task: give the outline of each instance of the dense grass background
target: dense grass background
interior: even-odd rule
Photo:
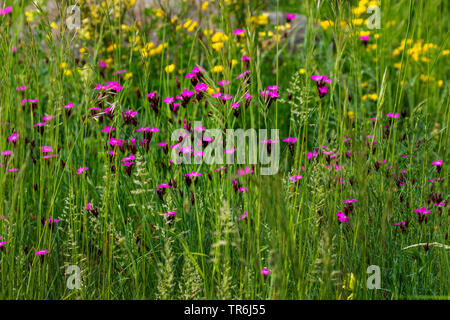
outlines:
[[[355,8],[367,6],[369,1],[248,1],[210,1],[205,11],[184,0],[171,7],[167,1],[157,1],[143,10],[144,2],[124,1],[80,1],[82,29],[75,33],[65,27],[67,0],[49,8],[45,1],[3,1],[2,7],[12,6],[12,12],[0,16],[0,118],[1,126],[0,151],[7,152],[0,157],[0,236],[5,243],[0,250],[0,297],[4,299],[365,299],[448,298],[450,286],[448,186],[449,104],[448,92],[449,56],[449,1],[426,0],[381,1],[381,29],[371,31],[367,46],[359,38],[368,28],[354,19],[367,19],[368,13],[355,14]],[[227,171],[214,172],[223,165],[169,165],[170,154],[166,155],[157,143],[170,141],[172,132],[183,126],[183,120],[200,121],[207,128],[279,128],[280,138],[297,137],[292,154],[287,144],[280,141],[280,171],[274,176],[259,176],[259,165],[251,175],[237,176],[237,170],[246,166],[229,165]],[[223,105],[208,93],[199,103],[192,101],[175,116],[163,99],[193,88],[186,76],[196,65],[204,68],[204,81],[214,89],[223,78],[232,81],[224,90],[235,98]],[[136,139],[137,150],[119,150],[113,158],[107,154],[109,138]],[[81,267],[82,289],[69,290],[65,271],[70,264]],[[368,265],[379,265],[381,272],[381,290],[368,290],[366,284]],[[311,75],[324,74],[332,80],[328,93],[321,100]],[[274,25],[259,16],[264,12],[297,13],[289,29],[282,15]],[[116,80],[124,88],[115,95],[101,96],[94,86]],[[280,96],[268,109],[259,92],[278,84]],[[357,198],[347,223],[339,223],[336,213],[344,209],[343,199]],[[145,136],[135,129],[149,126],[161,129],[153,134],[148,151],[138,144]],[[307,156],[316,146],[325,146],[339,156],[332,158],[322,153],[310,161]],[[153,111],[145,95],[156,90],[160,96],[158,115]],[[122,113],[129,109],[137,111],[138,125],[124,124]],[[228,37],[219,51],[213,49],[213,35],[220,30]],[[249,56],[250,83],[234,79],[247,69],[241,55]],[[130,177],[120,161],[132,153],[136,156]],[[299,41],[291,29],[305,15],[304,33]],[[41,146],[51,146],[58,157],[42,160]],[[176,181],[161,199],[156,192],[158,184]],[[204,174],[188,187],[184,177],[193,170]],[[424,206],[431,211],[420,224],[414,209]],[[230,102],[241,102],[239,118],[233,115]],[[116,107],[112,119],[104,115],[104,109],[112,104]],[[244,92],[254,96],[250,106],[245,110]],[[101,107],[102,121],[90,112],[93,107]],[[231,31],[243,27],[246,35],[237,38]],[[116,128],[110,136],[100,130],[107,125]],[[249,191],[235,191],[233,178]],[[160,214],[173,210],[178,212],[173,220]],[[35,125],[51,114],[42,131]],[[20,134],[16,142],[7,141],[14,131]],[[439,173],[431,161],[443,160]],[[86,174],[77,175],[77,168],[88,166]],[[402,114],[399,119],[387,118],[389,112]],[[407,229],[393,224],[408,219]],[[61,108],[70,102],[74,103],[70,113]],[[274,271],[265,277],[260,273],[264,267]],[[22,99],[40,99],[37,103],[26,102],[22,107]],[[303,178],[294,183],[289,177],[300,174]],[[43,257],[36,255],[37,250],[50,250]],[[51,217],[61,220],[55,224],[45,223]],[[89,202],[98,212],[85,210]],[[106,61],[107,68],[99,68],[99,61]],[[223,66],[223,72],[213,72],[216,66]],[[237,220],[247,210],[248,218]],[[186,23],[189,17],[199,25]],[[25,92],[15,89],[25,84]],[[174,63],[174,71],[165,69]]]

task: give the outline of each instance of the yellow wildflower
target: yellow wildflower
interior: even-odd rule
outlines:
[[[170,64],[172,65],[168,65],[165,67],[165,71],[168,73],[172,73],[175,69],[175,64]]]

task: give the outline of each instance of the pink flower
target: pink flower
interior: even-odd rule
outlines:
[[[218,82],[218,85],[222,86],[226,86],[226,85],[230,84],[230,81],[228,80],[222,80]]]
[[[21,135],[19,134],[14,132],[11,136],[8,137],[8,141],[10,142],[14,142],[18,140],[16,139]]]
[[[323,75],[314,75],[312,76],[312,80],[313,80],[317,82],[321,82],[322,81],[326,83],[331,83],[331,78],[330,80],[327,76]]]
[[[364,42],[368,42],[370,38],[370,36],[368,35],[364,35],[360,37],[360,41],[361,40]]]
[[[231,100],[233,97],[232,96],[228,94],[224,94],[222,97],[222,100],[226,101],[227,100]]]
[[[233,29],[233,34],[237,35],[241,35],[244,34],[245,31],[242,29],[235,29],[234,31]]]
[[[437,161],[432,161],[432,165],[441,166],[443,164],[443,160],[435,160]]]
[[[234,101],[231,105],[231,108],[236,109],[240,106],[240,104],[235,102]]]
[[[48,221],[48,223],[56,223],[60,222],[60,219],[56,219],[51,216],[50,217]],[[44,225],[47,224],[47,220],[44,224]]]
[[[107,63],[104,61],[100,60],[98,63],[98,65],[99,67],[104,69],[105,68],[107,67]]]
[[[81,167],[77,169],[77,173],[78,175],[84,172],[87,172],[88,168],[89,167]]]
[[[175,211],[168,211],[170,212],[165,213],[167,212],[163,212],[162,215],[165,215],[172,216],[176,215],[177,212]]]
[[[49,250],[40,250],[36,252],[35,255],[41,255],[42,256],[46,254],[47,253],[49,253]]]
[[[231,154],[235,152],[235,148],[231,149],[225,149],[224,152],[226,154]]]
[[[314,153],[310,152],[308,152],[307,157],[308,160],[312,160],[311,159],[316,157],[317,156],[317,152],[315,149]]]
[[[163,98],[163,102],[169,104],[173,103],[174,101],[174,97],[169,97],[164,99]]]
[[[0,8],[0,15],[5,15],[11,12],[12,12],[12,8],[13,7],[10,6],[6,7],[3,9]]]
[[[293,181],[302,179],[304,177],[301,175],[296,175],[294,176],[290,176],[289,179]]]
[[[272,273],[273,271],[274,270],[269,270],[265,267],[261,270],[261,274],[265,276],[266,276]]]
[[[345,199],[347,200],[343,200],[343,202],[344,204],[357,202],[357,199]]]
[[[195,177],[202,176],[202,173],[196,172],[197,171],[192,171],[192,173],[188,173],[185,175],[191,178]]]
[[[246,218],[248,215],[247,211],[244,211],[244,215],[243,213],[238,219],[238,221],[239,221]]]
[[[392,113],[388,113],[387,116],[389,118],[393,118],[397,119],[400,118],[400,113],[396,113],[395,115],[391,112]]]
[[[65,109],[71,109],[73,107],[73,103],[71,102],[70,102],[66,105],[62,107]]]
[[[431,210],[427,210],[426,207],[423,206],[417,209],[412,209],[417,212],[415,213],[423,214],[427,214],[431,212]]]
[[[109,133],[115,130],[116,129],[110,126],[104,126],[106,127],[102,128],[101,132],[108,133]]]
[[[253,173],[254,171],[254,170],[248,167],[245,167],[245,170],[241,169],[238,169],[237,172],[238,175],[246,175],[250,173]]]
[[[296,14],[294,13],[287,13],[286,12],[285,17],[288,23],[289,22],[290,22],[296,18]]]
[[[194,88],[197,93],[200,92],[206,91],[208,88],[208,87],[205,83],[201,83],[197,85],[196,84],[195,88]]]
[[[123,145],[124,141],[124,139],[112,138],[107,141],[107,144],[108,142],[111,146],[115,146],[120,147]]]
[[[337,213],[338,221],[341,223],[347,223],[349,221],[348,217],[343,213],[345,212],[339,211]]]
[[[291,144],[296,143],[297,139],[296,137],[289,137],[288,138],[281,140],[284,142],[291,143],[293,143]]]
[[[130,155],[129,156],[122,159],[121,162],[127,162],[135,159],[135,156],[132,154]]]
[[[40,147],[40,150],[42,153],[46,153],[51,152],[53,151],[52,147],[48,146],[42,146],[44,147]]]

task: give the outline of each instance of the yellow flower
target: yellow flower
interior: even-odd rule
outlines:
[[[127,80],[132,77],[133,73],[131,72],[127,73],[126,73],[123,78],[123,80]]]
[[[266,13],[263,14],[259,16],[252,16],[250,19],[250,21],[259,25],[267,25],[269,22],[269,18],[268,20],[269,15]]]
[[[444,56],[449,55],[450,54],[450,50],[443,50],[442,53]]]
[[[197,22],[192,20],[193,19],[188,19],[183,26],[186,30],[190,32],[195,31],[193,30],[197,27],[198,23]]]
[[[352,111],[348,111],[347,116],[348,114],[348,116],[352,121],[354,118],[354,112]]]
[[[326,20],[322,21],[319,21],[319,22],[321,26],[324,30],[327,30],[329,27],[334,26],[334,22],[330,20]]]
[[[359,16],[365,13],[367,9],[364,5],[360,6],[357,7],[352,10],[352,12],[356,15],[354,16]]]
[[[232,59],[231,64],[232,62],[232,67],[233,67],[238,64],[238,61],[236,59]]]
[[[64,75],[69,76],[73,75],[72,74],[72,71],[70,70],[64,70]]]
[[[421,81],[425,82],[434,81],[435,79],[435,78],[431,76],[427,76],[423,74],[421,74],[419,78],[420,78]]]
[[[201,10],[203,10],[203,11],[207,9],[209,4],[209,2],[207,1],[203,2],[202,5]]]
[[[362,100],[365,101],[369,98],[371,100],[376,101],[378,97],[378,95],[374,93],[375,94],[367,94],[362,96]]]
[[[165,67],[165,71],[168,73],[172,73],[175,69],[175,64],[170,64],[172,65],[168,65]]]
[[[209,36],[209,35],[213,34],[213,30],[207,29],[206,28],[203,32],[203,33],[205,36]]]
[[[388,27],[392,26],[396,24],[396,21],[394,20],[390,21],[389,20],[386,24],[386,27]]]
[[[67,65],[67,63],[66,62],[62,62],[59,66],[61,69],[65,69]]]
[[[443,80],[438,80],[438,86],[441,87],[443,86]]]
[[[401,62],[397,62],[399,63],[395,63],[394,66],[396,69],[400,69],[401,67]]]
[[[126,5],[127,8],[130,8],[135,5],[136,1],[137,0],[128,0],[128,1]]]
[[[218,43],[213,43],[212,45],[213,49],[217,51],[218,53],[224,46],[223,42],[216,42]]]
[[[36,15],[34,11],[26,11],[25,14],[27,23],[28,21],[29,23],[34,21],[35,19],[35,15]]]
[[[361,82],[361,87],[364,88],[368,86],[368,82],[366,81],[362,83]]]
[[[58,30],[58,24],[57,26],[56,22],[52,22],[50,25],[51,28],[55,30]]]
[[[117,44],[112,44],[107,48],[107,52],[111,52],[115,49],[117,48]]]
[[[228,40],[229,39],[228,36],[221,32],[217,32],[212,36],[211,41],[214,42],[223,42]]]
[[[213,73],[218,73],[223,72],[224,69],[223,66],[219,65],[215,66],[211,69],[212,74]]]
[[[364,20],[362,19],[353,19],[352,22],[354,26],[361,26],[363,24]]]
[[[216,92],[213,88],[209,88],[206,90],[209,95],[215,94]],[[219,92],[219,89],[218,90]]]
[[[305,74],[306,72],[307,71],[303,68],[300,68],[299,70],[299,74]]]
[[[157,9],[154,11],[156,16],[158,17],[162,17],[164,15],[164,11],[159,8],[160,9]]]

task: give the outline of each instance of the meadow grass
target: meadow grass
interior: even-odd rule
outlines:
[[[150,5],[138,0],[79,1],[81,29],[71,31],[66,23],[69,0],[48,6],[47,1],[2,1],[0,20],[0,133],[0,299],[421,299],[448,299],[450,286],[448,182],[449,138],[449,4],[446,0],[312,1],[217,0],[213,1],[153,1]],[[190,129],[196,120],[206,128],[279,129],[280,162],[277,174],[261,176],[260,165],[171,163],[172,132],[183,127]],[[381,7],[381,28],[369,29],[366,25],[368,5]],[[367,288],[368,266],[379,266],[382,281],[379,290]],[[66,271],[71,264],[81,269],[81,288],[69,289]],[[193,93],[184,106],[175,104],[185,88]],[[291,30],[304,18],[303,32]],[[285,13],[296,13],[295,19],[287,23]],[[208,91],[194,87],[199,83],[206,83]],[[332,80],[321,84],[317,74]],[[277,17],[273,24],[264,11]],[[218,85],[220,80],[230,80],[230,85]],[[328,86],[320,98],[318,88]],[[203,174],[188,178],[193,171]],[[220,90],[222,97],[212,97]]]

